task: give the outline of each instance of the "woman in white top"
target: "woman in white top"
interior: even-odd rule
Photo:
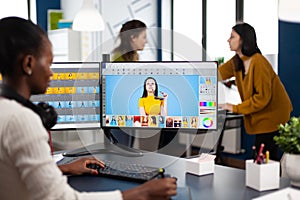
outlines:
[[[0,88],[0,122],[0,199],[52,199],[66,200],[81,199],[123,200],[130,199],[167,199],[176,194],[176,180],[172,178],[156,179],[129,190],[121,191],[81,193],[75,190],[67,184],[67,180],[63,173],[74,174],[78,174],[89,173],[96,174],[97,172],[86,167],[87,164],[93,163],[104,167],[104,163],[93,158],[85,158],[77,161],[69,165],[58,167],[50,154],[50,148],[48,144],[48,134],[39,115],[23,103],[3,96],[3,91],[15,94],[30,104],[29,98],[33,94],[41,94],[45,92],[50,82],[50,78],[53,74],[50,68],[53,59],[52,48],[46,33],[38,26],[27,20],[15,17],[8,17],[0,20],[0,73],[2,74],[3,84]]]

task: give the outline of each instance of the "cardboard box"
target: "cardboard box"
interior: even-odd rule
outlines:
[[[246,160],[246,186],[250,187],[256,190],[261,191],[276,189],[278,189],[280,185],[279,183],[280,175],[280,164],[279,162],[270,160],[268,163],[264,164],[257,164],[252,161],[254,160]]]

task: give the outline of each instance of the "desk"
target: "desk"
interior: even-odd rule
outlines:
[[[243,170],[217,165],[215,167],[215,173],[213,174],[202,176],[197,176],[185,173],[185,162],[184,158],[178,158],[166,155],[154,153],[146,153],[141,157],[130,157],[130,158],[112,154],[100,155],[95,155],[98,159],[117,160],[124,162],[130,162],[142,164],[155,167],[165,167],[166,173],[178,178],[178,187],[189,187],[191,194],[193,200],[220,200],[218,199],[227,200],[248,200],[268,193],[276,190],[261,192],[252,189],[245,186],[245,171]],[[124,190],[140,185],[137,183],[101,177],[87,175],[85,176],[68,176],[68,183],[74,188],[80,191],[104,191],[117,189]],[[284,188],[290,186],[289,180],[285,178],[280,178],[280,188]],[[69,158],[65,158],[66,162]]]

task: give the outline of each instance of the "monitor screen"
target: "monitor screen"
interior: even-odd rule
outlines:
[[[217,79],[217,62],[116,62],[114,63],[102,63],[102,127],[115,128],[127,127],[132,128],[161,128],[174,129],[178,128],[185,129],[198,129],[213,130],[217,129]]]
[[[57,124],[51,129],[69,129],[92,128],[100,128],[100,62],[57,62],[50,65],[54,75],[51,78],[51,82],[45,94],[37,95],[33,95],[30,100],[34,103],[43,102],[47,102],[55,108],[58,114]]]

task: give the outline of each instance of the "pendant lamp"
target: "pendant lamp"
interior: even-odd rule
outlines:
[[[105,25],[102,17],[99,12],[95,7],[93,3],[93,0],[84,0],[81,8],[77,14],[76,15],[73,21],[72,29],[76,31],[82,31],[91,32],[98,31],[102,31],[105,29]]]

